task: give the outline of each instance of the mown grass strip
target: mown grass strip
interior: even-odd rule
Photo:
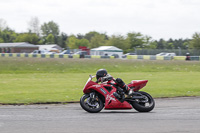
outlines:
[[[6,57],[8,58],[0,58],[0,73],[86,73],[93,72],[101,68],[105,68],[110,72],[200,72],[200,62],[192,61],[167,61],[159,60],[161,61],[155,60],[125,60],[117,59],[113,60],[107,59],[88,59],[60,58],[16,58],[12,58]]]
[[[148,79],[149,81],[146,87],[141,90],[148,92],[154,97],[165,97],[188,96],[200,96],[200,62],[172,61],[156,61],[129,60],[87,59],[54,59],[48,58],[49,59],[32,58],[11,58],[7,57],[5,58],[0,58],[0,103],[7,104],[18,104],[49,103],[63,103],[71,101],[79,101],[79,100],[83,93],[82,90],[88,78],[88,75],[91,74],[95,75],[96,71],[101,68],[104,68],[108,70],[108,72],[116,78],[122,78],[127,84],[132,80],[137,80]]]

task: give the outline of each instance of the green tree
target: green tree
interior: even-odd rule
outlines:
[[[156,41],[151,41],[147,46],[146,44],[145,48],[150,49],[156,49],[157,47],[157,42]]]
[[[190,44],[190,41],[188,40],[189,41],[185,40],[183,44],[183,48],[182,46],[183,49],[188,49]]]
[[[54,37],[52,34],[49,34],[46,38],[46,43],[49,44],[54,44],[54,40],[55,42]]]
[[[80,46],[84,46],[88,47],[89,45],[89,41],[86,39],[78,39],[78,48]]]
[[[126,41],[129,45],[131,50],[132,49],[136,47],[138,47],[142,48],[145,43],[146,45],[146,40],[145,42],[146,39],[142,34],[138,32],[139,33],[135,32],[130,32],[132,33],[128,33],[127,36]]]
[[[52,34],[54,37],[54,43],[57,44],[58,42],[58,36],[60,32],[59,29],[59,25],[56,23],[52,21],[51,21],[47,23],[45,23],[42,25],[41,26],[42,35],[44,36],[44,43],[46,43],[46,37],[50,34]]]
[[[0,39],[0,43],[3,43],[4,41],[1,37]]]
[[[157,42],[157,49],[178,49],[179,48],[184,49],[188,49],[189,45],[189,42],[192,40],[188,39],[177,39],[173,40],[171,37],[170,39],[166,41],[163,39],[158,40],[160,41],[155,41],[156,44]]]
[[[85,46],[88,47],[89,43],[90,42],[86,39],[78,39],[73,35],[68,38],[66,43],[69,48],[74,49],[78,49],[80,45],[81,46]]]
[[[77,49],[77,45],[76,44],[78,39],[73,35],[72,35],[70,36],[69,36],[66,42],[67,46],[68,47],[72,49]]]
[[[54,36],[58,36],[59,34],[59,25],[56,23],[52,21],[51,21],[47,23],[45,23],[41,26],[42,34],[42,35],[47,36],[50,34],[52,34]]]
[[[58,36],[58,45],[62,47],[62,48],[66,48],[66,43],[68,36],[66,33],[62,32],[61,35]]]
[[[142,47],[146,48],[147,49],[156,49],[157,48],[157,44],[152,38],[152,37],[145,35],[147,36],[144,36],[140,39],[143,39],[143,43]]]
[[[200,33],[197,33],[197,32],[193,34],[192,39],[190,42],[190,46],[191,48],[200,49]]]
[[[33,44],[38,44],[39,40],[39,37],[34,33],[21,33],[20,35],[19,33],[15,41],[16,42],[27,42]]]
[[[101,46],[106,45],[106,41],[108,40],[104,40],[107,38],[105,38],[106,36],[102,34],[95,34],[91,39],[89,47],[91,48],[95,48]]]
[[[171,38],[167,41],[166,42],[164,45],[164,48],[167,49],[174,49],[175,47],[174,43],[175,45],[175,41]]]
[[[172,42],[170,43],[166,43],[166,44],[165,48],[168,49],[174,49],[174,46]]]
[[[95,31],[91,31],[91,32],[85,34],[84,38],[90,41],[91,41],[92,37],[96,36],[94,35],[98,35],[101,34]]]
[[[166,41],[165,40],[161,38],[157,43],[157,49],[164,49],[165,47]]]
[[[121,35],[112,35],[107,42],[107,45],[110,46],[114,46],[124,50],[131,48],[130,47],[128,43],[126,43],[125,38]]]
[[[77,39],[83,39],[84,37],[85,36],[79,33],[78,35],[77,33]]]
[[[2,41],[6,43],[10,42],[14,42],[14,40],[15,40],[17,35],[16,35],[15,31],[10,29],[10,28],[7,27],[7,28],[1,31],[0,29],[0,36],[1,40],[4,40]]]

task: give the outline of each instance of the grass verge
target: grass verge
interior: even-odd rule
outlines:
[[[119,77],[123,79],[127,84],[132,80],[148,79],[149,81],[146,87],[141,90],[148,92],[154,97],[165,97],[188,96],[200,96],[200,87],[199,83],[200,79],[199,62],[171,61],[158,61],[124,60],[105,60],[97,59],[99,60],[90,59],[92,60],[84,59],[31,59],[31,60],[24,58],[19,58],[0,58],[0,103],[7,104],[21,104],[44,103],[78,101],[83,94],[82,89],[86,82],[89,74],[93,74],[100,68],[106,68],[112,76],[116,78]]]

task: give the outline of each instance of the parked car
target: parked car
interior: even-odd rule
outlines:
[[[172,56],[172,57],[177,55],[174,53],[166,53],[165,56]]]
[[[86,54],[87,55],[88,55],[87,51],[79,51],[75,53],[74,54],[74,55],[78,55],[79,53],[80,57],[80,58],[84,58]]]
[[[65,50],[60,53],[58,54],[73,54],[69,51],[71,50]]]
[[[136,55],[136,53],[126,53],[128,54],[124,54],[127,55]]]
[[[136,55],[136,53],[127,53],[123,55],[122,54],[122,58],[126,58],[128,54],[129,55]]]
[[[30,54],[47,54],[49,52],[46,50],[35,50]]]
[[[78,54],[81,55],[87,55],[87,51],[79,51],[73,54],[76,55]]]
[[[114,54],[110,55],[115,57],[113,58],[119,58],[119,55],[117,54]]]
[[[50,52],[46,50],[35,50],[30,54],[56,54],[56,52]]]
[[[158,56],[165,56],[166,52],[162,52],[158,54],[155,55]]]
[[[174,53],[170,53],[162,52],[158,54],[155,55],[158,56],[172,56],[172,57],[177,55]]]

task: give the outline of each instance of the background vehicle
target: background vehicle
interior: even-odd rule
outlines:
[[[136,53],[127,53],[124,55],[136,55]]]
[[[87,51],[79,51],[73,54],[77,55],[75,54],[83,55],[87,55]]]
[[[155,55],[158,56],[163,56],[167,53],[166,52],[162,52],[158,54]]]
[[[169,53],[163,52],[155,55],[158,56],[172,56],[172,57],[177,55],[174,53]]]
[[[73,54],[69,51],[71,50],[65,50],[60,53],[58,54]]]
[[[154,108],[155,104],[154,99],[148,93],[140,91],[139,90],[145,86],[148,81],[149,80],[133,80],[128,86],[133,89],[134,93],[130,96],[126,97],[123,102],[120,102],[113,94],[114,92],[121,93],[122,93],[123,90],[119,87],[117,87],[113,84],[108,84],[104,82],[100,84],[97,83],[92,81],[93,76],[90,75],[90,76],[83,90],[84,94],[81,98],[80,100],[80,104],[83,109],[91,113],[96,113],[101,111],[104,107],[105,105],[105,109],[130,109],[134,108],[136,110],[140,112],[148,112],[152,110]]]
[[[30,54],[56,54],[58,52],[52,52],[45,50],[35,50]]]
[[[86,54],[87,56],[88,54],[88,52],[86,51],[79,51],[73,54],[75,55],[79,54],[80,56],[80,58],[84,58]]]
[[[119,58],[119,55],[117,54],[114,54],[110,55],[115,57],[113,58]]]
[[[46,50],[35,50],[31,53],[34,54],[47,54],[49,52]]]
[[[172,57],[177,55],[174,53],[167,53],[163,56],[172,56]]]
[[[127,53],[123,55],[122,54],[122,58],[126,58],[128,54],[129,55],[136,55],[136,53]]]

